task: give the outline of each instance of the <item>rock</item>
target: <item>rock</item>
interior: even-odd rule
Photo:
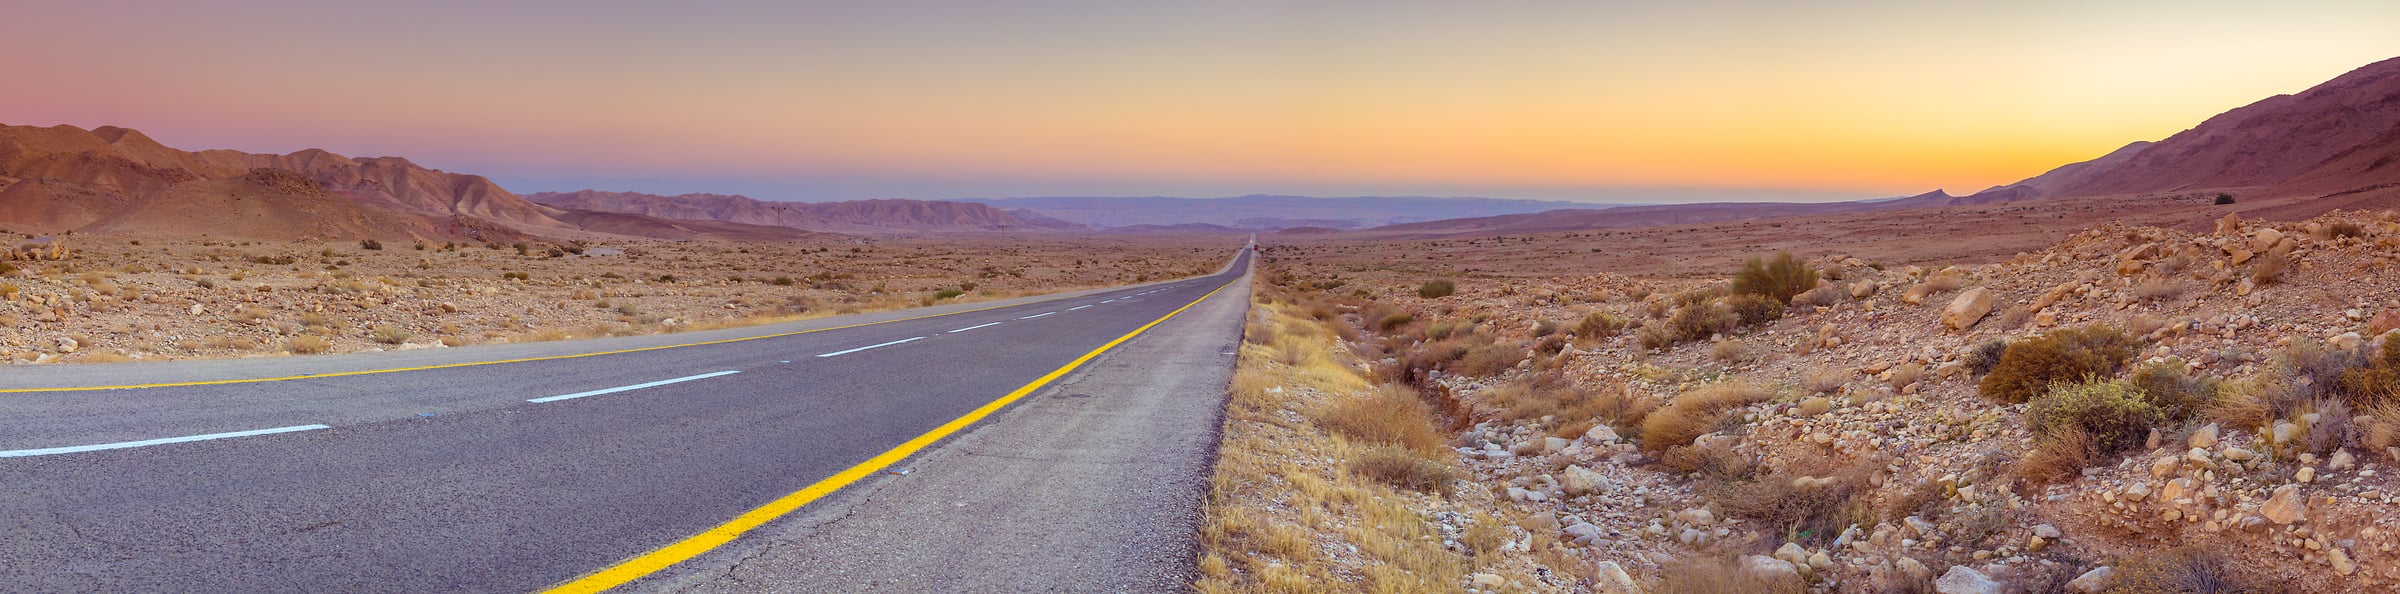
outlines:
[[[1684,524],[1696,526],[1705,526],[1715,522],[1713,512],[1703,508],[1689,508],[1675,514],[1674,519]]]
[[[1596,425],[1583,434],[1585,440],[1598,444],[1611,444],[1622,439],[1611,427],[1605,425]]]
[[[2047,539],[2057,539],[2062,537],[2063,533],[2057,528],[2048,524],[2041,524],[2034,527],[2034,534],[2039,537]]]
[[[2216,221],[2214,234],[2222,236],[2230,236],[2239,235],[2242,223],[2237,214],[2229,213],[2226,216]]]
[[[1879,286],[1873,279],[1866,279],[1854,284],[1850,289],[1850,293],[1853,298],[1860,299],[1864,299],[1872,296],[1879,290]]]
[[[1765,556],[1751,555],[1743,558],[1742,567],[1744,571],[1762,579],[1782,583],[1794,583],[1800,581],[1798,566],[1790,562]]]
[[[1932,573],[1931,569],[1916,559],[1909,557],[1902,557],[1895,563],[1895,567],[1912,579],[1918,581],[1928,580],[1932,578]]]
[[[1476,587],[1486,589],[1502,587],[1506,582],[1506,579],[1496,574],[1486,573],[1477,573],[1471,575],[1470,579],[1472,584]]]
[[[1942,323],[1953,331],[1963,331],[1971,327],[1990,312],[1992,307],[1992,300],[1989,290],[1984,287],[1976,287],[1962,292],[1945,310],[1941,318]]]
[[[2356,350],[2365,343],[2365,337],[2357,332],[2348,332],[2328,338],[2327,344],[2335,349],[2347,351]]]
[[[2312,467],[2301,467],[2295,474],[2295,481],[2302,483],[2310,483],[2314,481],[2315,475],[2315,469]]]
[[[2285,485],[2276,489],[2270,497],[2260,508],[2260,513],[2269,520],[2282,525],[2289,525],[2305,519],[2305,502],[2300,498],[2297,485]]]
[[[1830,400],[1823,397],[1810,397],[1803,400],[1798,407],[1798,412],[1803,416],[1814,416],[1827,412],[1830,408]]]
[[[1597,526],[1589,523],[1578,523],[1564,528],[1561,532],[1571,537],[1578,543],[1587,544],[1601,536],[1604,531]]]
[[[2135,261],[2152,259],[2158,256],[2158,243],[2150,242],[2124,250],[2117,256],[2121,260]]]
[[[2218,424],[2211,423],[2200,428],[2193,433],[2189,441],[2190,447],[2206,449],[2213,448],[2219,441],[2221,430]]]
[[[2154,460],[2150,467],[2150,473],[2155,478],[2165,478],[2173,475],[2179,467],[2181,462],[2178,458],[2170,456],[2163,456]]]
[[[2133,502],[2139,502],[2144,500],[2153,492],[2147,483],[2137,482],[2126,488],[2121,496],[2125,500]]]
[[[2329,459],[2327,466],[2330,470],[2342,471],[2352,469],[2356,463],[2355,458],[2347,449],[2340,449],[2333,453]]]
[[[2282,241],[2286,237],[2279,231],[2272,228],[2263,228],[2252,235],[2251,250],[2255,252],[2266,252]]]
[[[200,316],[204,314],[206,310],[204,304],[194,303],[189,310],[189,316]]]
[[[1571,442],[1566,439],[1555,437],[1544,437],[1542,444],[1542,449],[1544,453],[1555,453],[1567,447]]]
[[[1939,594],[2000,594],[2004,592],[2002,584],[1971,568],[1962,565],[1954,566],[1935,582],[1935,591]]]
[[[1562,487],[1569,496],[1579,496],[1601,492],[1605,476],[1600,473],[1585,468],[1579,465],[1569,465],[1563,473]]]
[[[1594,594],[1641,594],[1642,590],[1636,581],[1618,564],[1612,561],[1600,561],[1594,564]]]
[[[2356,563],[2350,559],[2345,550],[2336,547],[2330,550],[2327,555],[2330,566],[2338,575],[2350,576],[2358,570]]]
[[[2113,567],[2101,566],[2086,572],[2072,580],[2066,586],[2067,591],[2073,594],[2100,594],[2110,589],[2115,584]]]
[[[2395,329],[2400,329],[2400,311],[2387,310],[2376,314],[2369,319],[2367,334],[2373,336],[2381,336]]]
[[[2239,463],[2242,462],[2248,462],[2256,457],[2255,453],[2243,448],[2237,447],[2227,447],[2224,452],[2223,455],[2226,460]]]
[[[1792,563],[1796,566],[1806,565],[1809,554],[1807,550],[1794,543],[1787,542],[1773,553],[1774,558]]]

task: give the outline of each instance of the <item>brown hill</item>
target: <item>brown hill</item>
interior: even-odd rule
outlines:
[[[2064,166],[2033,178],[1975,195],[2014,192],[2010,198],[2092,196],[2168,192],[2235,190],[2246,196],[2275,197],[2349,196],[2354,203],[2361,196],[2390,198],[2393,192],[2373,192],[2400,182],[2400,62],[2399,57],[2364,66],[2299,93],[2275,96],[2212,117],[2195,127],[2154,143],[2135,143],[2095,160]],[[2295,206],[2290,215],[2306,217],[2326,209]]]
[[[1882,202],[1796,203],[1713,203],[1619,207],[1603,209],[1565,209],[1535,213],[1390,225],[1368,230],[1374,232],[1406,234],[1413,233],[1514,232],[1554,231],[1580,229],[1645,227],[1836,213],[1890,208],[1892,201]]]
[[[639,215],[677,219],[713,221],[825,232],[858,233],[895,233],[1015,230],[1061,228],[1072,225],[1053,220],[1030,220],[988,205],[960,202],[908,200],[870,200],[824,203],[779,202],[763,201],[737,195],[693,194],[666,196],[642,193],[584,190],[575,192],[527,194],[527,198],[536,203],[558,208]]]
[[[52,232],[83,229],[129,233],[212,234],[265,239],[340,238],[354,237],[501,240],[536,234],[577,233],[577,227],[557,219],[558,211],[529,203],[480,176],[456,174],[424,168],[397,157],[351,159],[315,148],[281,156],[226,150],[188,152],[166,147],[137,131],[108,125],[88,131],[65,125],[48,127],[0,126],[0,224],[31,231]]]

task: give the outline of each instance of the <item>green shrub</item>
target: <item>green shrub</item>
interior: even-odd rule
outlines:
[[[1430,299],[1446,297],[1455,294],[1455,284],[1449,280],[1436,280],[1427,282],[1421,285],[1418,290],[1419,297]]]
[[[2024,422],[2039,442],[2071,432],[2079,432],[2090,437],[2095,448],[2103,454],[2112,454],[2140,447],[2150,431],[2166,421],[2166,415],[2150,402],[2141,389],[2126,381],[2091,381],[2061,384],[2031,401]]]
[[[2221,193],[2215,197],[2213,204],[2218,205],[2229,205],[2237,203],[2235,197],[2229,194]]]
[[[2135,345],[2134,341],[2115,328],[2095,325],[2055,332],[2009,344],[1992,370],[1979,385],[1979,392],[1985,398],[2004,403],[2023,403],[2049,391],[2053,385],[2093,378],[2114,376],[2131,356]]]
[[[1747,260],[1742,269],[1733,277],[1732,292],[1738,294],[1752,294],[1770,298],[1779,303],[1789,303],[1792,298],[1817,286],[1819,274],[1789,252],[1780,252],[1771,260],[1762,260],[1754,257]]]
[[[1756,325],[1780,319],[1786,312],[1785,302],[1762,295],[1744,293],[1729,296],[1722,299],[1723,304],[1736,316],[1742,326]]]

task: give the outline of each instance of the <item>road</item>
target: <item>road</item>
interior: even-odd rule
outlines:
[[[953,306],[685,335],[271,360],[0,368],[0,591],[80,591],[536,591],[558,586],[595,590],[674,568],[686,557],[712,553],[741,532],[762,526],[788,536],[788,526],[769,523],[868,475],[915,452],[941,453],[940,438],[1050,384],[1086,381],[1065,373],[1099,359],[1112,383],[1142,377],[1121,371],[1171,363],[1117,358],[1102,351],[1125,344],[1129,353],[1171,331],[1228,332],[1227,325],[1172,327],[1173,315],[1207,304],[1246,306],[1246,292],[1218,292],[1247,277],[1246,250],[1223,272],[1209,277],[1014,302]],[[991,421],[1003,426],[1042,418],[1014,410]]]

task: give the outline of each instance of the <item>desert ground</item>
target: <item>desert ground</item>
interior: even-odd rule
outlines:
[[[1220,267],[1244,238],[1234,236],[1162,235],[933,235],[863,238],[832,236],[817,242],[773,243],[641,240],[494,244],[216,240],[208,238],[78,234],[51,236],[12,234],[6,259],[0,259],[0,362],[35,364],[274,356],[456,346],[679,331],[1054,292],[1205,274]]]
[[[1319,234],[1266,236],[1257,307],[1234,386],[1201,563],[1203,592],[1283,591],[1304,583],[1357,591],[1586,592],[1989,592],[2384,591],[2400,586],[2400,478],[2400,380],[2400,214],[2348,211],[2297,221],[2245,220],[2206,194],[2141,196],[1625,230],[1472,237]],[[1782,292],[1758,289],[1778,251],[1805,265]],[[1756,257],[1765,275],[1738,275]]]

